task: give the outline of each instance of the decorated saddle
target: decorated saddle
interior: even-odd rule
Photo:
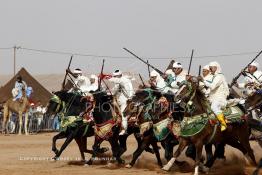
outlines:
[[[213,113],[207,114],[205,113],[203,114],[190,117],[185,117],[181,123],[180,126],[180,131],[177,126],[176,124],[176,127],[172,127],[172,130],[174,134],[184,137],[190,137],[196,135],[202,131],[205,127],[208,122],[209,122],[214,125],[220,124],[216,117]],[[227,107],[223,112],[225,117],[226,123],[230,124],[233,123],[239,123],[243,122],[245,115],[242,111],[238,106]]]

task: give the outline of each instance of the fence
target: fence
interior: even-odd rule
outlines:
[[[28,116],[28,122],[27,124],[29,133],[34,134],[41,132],[50,132],[55,131],[54,127],[54,116],[49,116],[37,113],[32,113],[32,114]],[[17,134],[19,130],[19,120],[17,115],[15,114],[13,114],[9,119],[7,124],[7,128],[8,132],[13,134]],[[4,114],[0,112],[0,131],[2,131],[3,115]],[[24,114],[23,117],[23,121],[22,132],[24,132]]]

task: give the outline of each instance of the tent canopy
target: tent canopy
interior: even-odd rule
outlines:
[[[26,83],[28,87],[29,86],[33,88],[33,92],[32,97],[33,102],[39,102],[43,105],[46,105],[51,97],[52,95],[49,91],[42,86],[29,72],[27,72],[25,68],[21,68],[19,72],[10,80],[2,87],[0,89],[0,102],[4,102],[10,98],[12,98],[12,94],[11,92],[15,85],[16,79],[19,74]]]

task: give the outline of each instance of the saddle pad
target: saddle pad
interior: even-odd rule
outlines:
[[[198,115],[194,117],[190,118],[189,117],[185,117],[181,124],[181,129],[180,136],[185,137],[190,137],[195,135],[201,132],[205,127],[209,119],[207,115],[205,114],[201,115]]]
[[[153,126],[153,124],[150,120],[149,122],[145,122],[139,125],[140,130],[140,134],[142,135],[147,131]]]
[[[113,123],[106,123],[108,124],[98,127],[99,126],[95,126],[95,132],[96,136],[97,136],[101,139],[105,140],[109,137],[108,136],[112,134],[112,128],[116,125]]]
[[[169,128],[168,127],[169,122],[170,122],[169,118],[165,119],[153,125],[153,128],[154,134],[157,140],[160,141],[164,140],[170,132]]]
[[[61,129],[62,131],[66,131],[68,127],[76,127],[78,125],[77,122],[81,122],[82,120],[83,119],[78,116],[66,116],[68,117],[63,117],[61,121]]]

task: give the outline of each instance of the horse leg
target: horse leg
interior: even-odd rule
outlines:
[[[247,153],[246,155],[245,153],[245,157],[248,159],[246,161],[252,165],[256,166],[257,165],[256,161],[252,148],[251,148],[248,135],[244,136],[246,135],[241,135],[243,136],[240,136],[239,140],[241,145],[243,146]],[[251,162],[249,161],[249,157],[250,158],[252,162]]]
[[[173,155],[173,147],[178,144],[178,140],[176,139],[174,139],[173,135],[169,135],[171,136],[168,136],[165,140],[161,142],[162,145],[165,149],[165,157],[168,162],[172,157]]]
[[[28,123],[28,112],[25,113],[25,117],[24,126],[25,134],[28,135],[28,131],[27,127]]]
[[[158,164],[161,168],[162,166],[162,162],[160,156],[159,149],[158,148],[157,141],[153,138],[151,142],[151,144],[155,153],[156,159],[157,157]]]
[[[213,163],[214,165],[215,158],[213,154],[212,148],[213,144],[207,144],[206,146],[205,144],[206,158],[207,160],[204,166],[208,168],[212,167]]]
[[[167,171],[169,171],[171,167],[172,167],[175,162],[177,158],[178,157],[179,157],[182,152],[188,144],[187,141],[181,138],[180,140],[179,138],[179,146],[175,153],[173,158],[171,158],[167,164],[162,168],[162,170]]]
[[[75,137],[77,131],[74,131],[68,135],[65,141],[58,152],[53,159],[56,160],[58,159],[64,150],[71,142]]]
[[[75,138],[75,140],[79,148],[80,153],[81,157],[81,161],[84,162],[85,162],[84,148],[86,148],[86,144],[82,141],[84,141],[81,137],[79,138]]]
[[[98,137],[95,137],[94,145],[92,146],[93,150],[93,153],[91,157],[88,161],[85,162],[86,165],[92,165],[93,163],[93,161],[98,153],[99,149],[99,145],[103,142],[100,140],[96,138]]]
[[[141,146],[137,148],[135,152],[133,153],[133,157],[131,162],[125,166],[127,167],[125,168],[129,168],[133,167],[133,166],[138,158],[142,153],[145,149],[146,148],[150,145],[150,142],[152,142],[152,137],[154,136],[150,135],[145,137],[144,137],[142,141]]]
[[[196,150],[196,157],[195,168],[194,175],[199,175],[199,168],[201,165],[201,160],[202,154],[203,144],[201,139],[200,141],[199,141],[195,144]]]
[[[140,134],[141,133],[134,133],[135,138],[137,142],[139,148],[141,146],[142,140]],[[154,154],[154,152],[152,148],[151,149],[150,144],[146,149],[145,147],[145,151],[150,153],[153,154]]]
[[[123,164],[124,162],[124,160],[119,157],[122,155],[119,155],[123,152],[121,147],[120,146],[118,142],[118,137],[114,137],[115,133],[113,136],[113,138],[112,136],[109,140],[113,154],[113,159],[116,158],[116,159],[119,164]]]
[[[52,151],[56,154],[59,152],[56,146],[56,142],[58,139],[62,139],[66,137],[66,133],[65,132],[61,132],[59,133],[53,137],[52,142]]]
[[[126,153],[127,147],[126,142],[129,135],[125,134],[126,135],[120,135],[119,138],[119,142],[120,146],[122,149],[122,151],[120,153],[120,157],[125,151]],[[136,138],[138,145],[140,145],[140,143],[139,142]]]

